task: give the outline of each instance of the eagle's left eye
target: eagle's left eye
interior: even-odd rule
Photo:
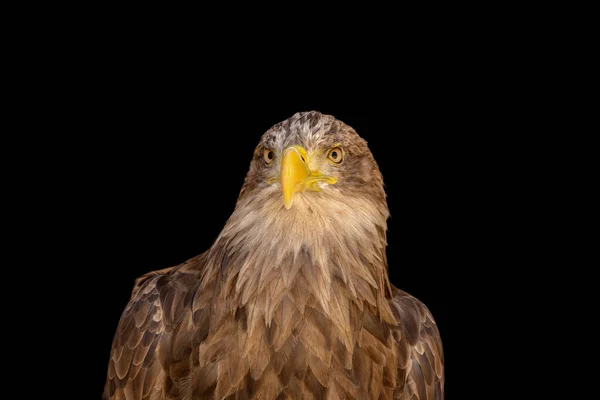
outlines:
[[[275,156],[273,151],[271,149],[265,148],[263,154],[263,158],[266,163],[269,164],[273,161]]]
[[[339,164],[343,159],[343,152],[341,148],[339,147],[335,147],[331,149],[330,149],[327,154],[327,158],[334,163]]]

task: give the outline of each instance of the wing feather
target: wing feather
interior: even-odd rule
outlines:
[[[419,400],[444,400],[444,372],[443,367],[444,359],[440,335],[431,313],[423,303],[404,292],[393,287],[392,291],[394,296],[391,302],[392,308],[400,327],[394,334],[397,344],[397,363],[400,380],[395,395],[401,398],[413,398]]]
[[[131,399],[140,400],[149,399],[156,387],[155,383],[160,376],[164,374],[159,362],[156,362],[157,354],[165,330],[160,293],[161,287],[164,282],[164,271],[159,272],[152,272],[141,277],[137,280],[130,300],[121,317],[113,342],[104,394],[105,399],[111,400],[118,399]]]

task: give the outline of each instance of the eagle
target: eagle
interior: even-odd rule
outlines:
[[[123,312],[113,340],[103,397],[110,400],[207,399],[396,399],[440,400],[444,398],[444,358],[439,331],[429,310],[423,303],[390,283],[387,272],[386,241],[388,210],[382,176],[367,143],[354,129],[332,116],[313,111],[297,113],[267,130],[255,150],[233,213],[209,250],[177,266],[145,274],[136,280],[129,303]]]

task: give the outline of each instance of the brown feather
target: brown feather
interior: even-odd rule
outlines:
[[[116,331],[111,349],[104,395],[106,399],[145,400],[240,399],[391,399],[444,400],[444,358],[439,332],[431,314],[421,302],[391,285],[387,276],[386,235],[388,212],[381,174],[365,142],[351,128],[330,116],[310,112],[297,114],[266,132],[257,148],[234,211],[221,233],[208,251],[175,267],[149,273],[137,279]],[[336,177],[337,183],[320,186],[320,190],[295,193],[293,208],[285,209],[282,202],[280,184],[268,184],[276,175],[279,158],[270,165],[263,159],[265,147],[280,155],[287,146],[300,144],[307,150],[309,168]],[[337,165],[325,160],[327,150],[334,146],[343,148],[344,161]]]

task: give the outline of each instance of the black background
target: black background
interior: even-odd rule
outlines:
[[[3,171],[4,185],[15,183],[4,192],[6,223],[15,221],[5,248],[17,251],[17,261],[5,268],[4,292],[9,295],[4,331],[23,340],[23,344],[5,346],[18,364],[11,368],[26,380],[20,387],[62,397],[99,398],[105,379],[111,342],[122,311],[128,301],[135,278],[151,270],[173,266],[208,249],[232,211],[255,146],[264,130],[299,111],[315,110],[332,114],[355,128],[366,139],[383,173],[390,210],[388,259],[391,282],[419,298],[429,307],[439,326],[445,350],[448,398],[488,398],[492,391],[514,397],[514,370],[532,371],[519,366],[537,336],[530,318],[543,308],[523,305],[515,290],[529,274],[534,280],[526,289],[542,286],[549,263],[539,262],[544,253],[553,259],[558,247],[541,250],[533,246],[540,226],[551,233],[556,208],[543,209],[562,189],[556,188],[546,197],[538,182],[557,177],[546,169],[565,154],[543,148],[563,111],[556,111],[557,84],[555,41],[543,38],[548,32],[528,23],[534,38],[521,35],[511,18],[528,16],[512,9],[510,19],[498,9],[478,14],[452,6],[456,13],[430,6],[424,14],[384,12],[349,20],[336,13],[329,18],[308,7],[311,16],[296,24],[278,18],[261,21],[243,16],[251,26],[234,33],[232,23],[210,25],[220,14],[229,20],[231,13],[185,12],[149,18],[141,8],[132,13],[109,9],[80,14],[58,10],[59,18],[41,11],[39,25],[30,12],[26,16],[37,29],[12,30],[10,41],[16,52],[8,57],[6,81],[14,86],[3,109],[10,120],[1,150],[8,162]],[[537,50],[547,41],[552,57],[538,59]],[[559,144],[571,129],[558,128]],[[366,22],[377,24],[376,33]]]

